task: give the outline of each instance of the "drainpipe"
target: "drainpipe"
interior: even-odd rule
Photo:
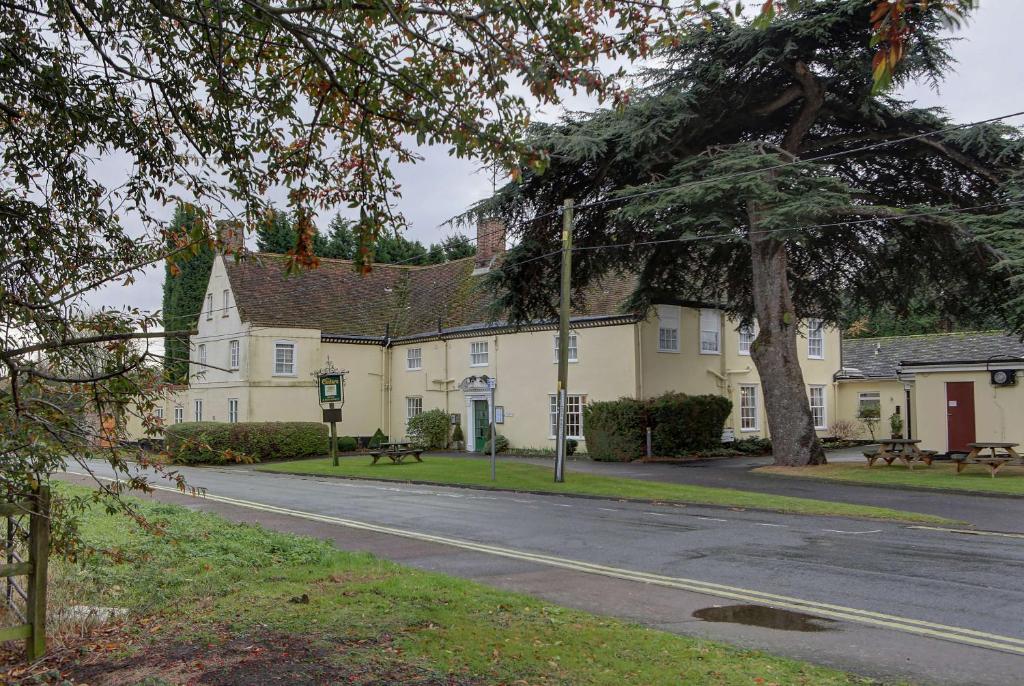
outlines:
[[[913,438],[912,431],[911,406],[911,389],[909,384],[904,384],[905,400],[905,404],[906,410],[905,415],[905,419],[907,438],[909,439]]]
[[[390,322],[386,326],[385,337],[383,349],[386,361],[384,367],[387,398],[386,405],[386,434],[391,441],[395,440],[395,437],[391,435],[392,388],[391,379],[391,354]]]
[[[641,401],[644,397],[643,380],[644,367],[643,364],[643,347],[642,322],[634,322],[635,331],[636,352],[636,387],[637,399]]]

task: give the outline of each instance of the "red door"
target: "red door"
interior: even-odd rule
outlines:
[[[969,452],[968,443],[976,442],[975,424],[974,382],[946,382],[946,389],[948,438],[948,451]]]

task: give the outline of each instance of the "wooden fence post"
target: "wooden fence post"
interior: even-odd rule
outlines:
[[[26,640],[27,661],[32,662],[42,657],[46,649],[46,625],[47,579],[50,532],[50,488],[42,484],[38,490],[35,507],[30,517],[29,536],[29,561],[31,569],[27,585],[26,620],[31,626],[31,634]]]

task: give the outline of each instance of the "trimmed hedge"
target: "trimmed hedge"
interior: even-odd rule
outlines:
[[[443,449],[447,447],[450,428],[450,417],[443,409],[432,409],[409,419],[407,425],[407,433],[413,443],[429,449]]]
[[[358,450],[358,442],[356,438],[349,436],[340,436],[336,438],[337,451],[342,452],[350,452]]]
[[[628,461],[646,454],[646,430],[649,425],[652,430],[652,448],[654,455],[662,457],[680,456],[720,447],[723,427],[733,407],[729,399],[715,395],[701,395],[691,396],[671,392],[645,401],[628,398],[611,401],[599,401],[588,404],[584,411],[584,430],[588,454],[593,460],[610,461]]]
[[[325,424],[313,422],[256,422],[248,423],[192,422],[167,426],[164,431],[168,453],[173,462],[180,464],[223,464],[235,461],[242,462],[255,462],[321,455],[328,451],[328,428]]]

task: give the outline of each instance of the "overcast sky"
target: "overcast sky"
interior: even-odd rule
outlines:
[[[980,6],[969,25],[956,34],[961,40],[952,49],[960,64],[936,92],[924,85],[912,87],[903,94],[921,106],[943,106],[957,121],[968,122],[1024,110],[1024,42],[1020,29],[1024,24],[1024,0],[980,0]],[[447,156],[446,147],[420,148],[423,162],[395,170],[404,194],[397,207],[411,224],[406,237],[427,243],[436,242],[454,230],[443,226],[443,222],[489,194],[493,185],[489,173],[478,171],[478,163]],[[111,287],[89,299],[94,306],[135,306],[151,312],[160,308],[163,269],[161,265],[150,270],[129,287]],[[581,99],[567,104],[573,109],[584,109],[588,103]],[[551,120],[558,111],[538,112],[537,118]],[[283,189],[272,198],[284,205]],[[318,225],[325,227],[331,216],[319,217]],[[1024,126],[1024,116],[1010,121]]]

